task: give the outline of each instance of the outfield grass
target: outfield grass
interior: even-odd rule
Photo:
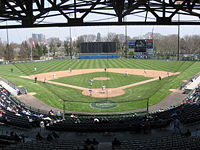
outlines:
[[[49,105],[59,108],[63,109],[63,100],[66,101],[66,109],[71,111],[92,112],[116,112],[121,111],[132,110],[146,107],[146,103],[148,98],[150,101],[150,105],[153,105],[159,102],[169,94],[171,93],[168,89],[175,89],[183,84],[183,80],[187,80],[194,75],[199,72],[200,68],[200,63],[198,62],[157,61],[153,60],[145,60],[123,59],[108,59],[110,60],[102,59],[96,59],[92,60],[68,60],[50,61],[33,63],[29,63],[10,65],[0,65],[0,76],[5,78],[16,84],[27,88],[29,92],[34,92],[38,93],[35,96]],[[76,69],[103,68],[123,68],[144,69],[159,70],[171,72],[182,72],[178,75],[163,79],[160,81],[156,81],[133,87],[126,89],[126,94],[122,96],[106,99],[111,100],[118,106],[110,109],[99,109],[91,107],[91,103],[96,101],[103,100],[100,98],[94,98],[82,95],[80,90],[73,89],[56,85],[46,84],[39,82],[35,84],[32,80],[25,79],[18,77],[21,76],[49,72],[64,70],[68,70],[68,68]],[[124,79],[123,83],[136,82],[131,80],[132,76],[131,75],[130,79],[126,79],[117,77],[119,79],[111,84],[114,87],[120,85],[122,80]],[[90,78],[87,74],[82,83],[77,83],[81,86],[85,87],[89,87],[87,80]],[[72,82],[72,80],[63,78],[61,82]],[[117,76],[120,74],[114,73],[108,74],[111,76]],[[104,83],[101,82],[96,85],[97,87]],[[13,73],[9,70],[12,68],[15,69]],[[146,79],[139,77],[139,80],[146,80]],[[34,67],[36,67],[38,71],[34,71]],[[99,75],[95,73],[92,75],[96,76]],[[72,84],[77,84],[74,80]],[[136,78],[133,74],[134,78]]]

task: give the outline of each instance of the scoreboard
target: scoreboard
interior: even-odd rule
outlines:
[[[142,54],[153,54],[153,39],[144,39],[140,40],[136,40],[130,41],[128,43],[128,47],[129,51],[134,51],[137,55],[137,53]]]

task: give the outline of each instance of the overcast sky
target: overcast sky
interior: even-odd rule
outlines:
[[[35,28],[15,29],[8,29],[8,32],[9,42],[15,42],[20,43],[25,40],[31,37],[33,32],[34,33],[40,34],[40,33],[44,34],[46,38],[54,37],[58,37],[62,40],[63,40],[67,37],[69,37],[69,33],[70,29],[69,27],[63,27],[59,28],[57,27],[54,27],[50,28]],[[73,38],[75,38],[81,35],[86,34],[93,34],[97,35],[98,32],[101,33],[101,36],[105,36],[110,32],[112,32],[118,34],[125,34],[125,26],[96,26],[92,27],[71,27],[72,37]],[[159,33],[163,35],[176,34],[177,34],[178,28],[177,26],[127,26],[128,36],[132,37],[137,36],[141,36],[149,32]],[[200,35],[200,26],[180,26],[180,36],[191,35]],[[0,37],[2,41],[6,41],[6,29],[1,29],[0,32]]]

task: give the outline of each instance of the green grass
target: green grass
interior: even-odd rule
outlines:
[[[96,59],[92,60],[67,60],[51,61],[32,63],[27,63],[11,65],[0,65],[0,76],[9,80],[17,85],[20,85],[27,88],[29,92],[36,92],[36,97],[51,106],[63,109],[63,100],[66,101],[66,110],[85,112],[118,112],[122,111],[133,110],[146,107],[146,103],[148,98],[150,101],[150,105],[154,105],[162,100],[171,93],[168,89],[175,89],[182,85],[184,80],[186,80],[190,78],[194,75],[199,72],[200,68],[200,63],[198,62],[165,61],[145,60],[123,59]],[[88,97],[81,94],[82,91],[70,88],[54,85],[41,83],[39,82],[35,84],[32,80],[25,79],[18,77],[21,76],[42,73],[47,72],[51,72],[64,70],[68,70],[68,68],[76,69],[103,68],[122,68],[145,69],[158,70],[172,72],[181,72],[180,74],[172,77],[166,78],[160,81],[156,81],[133,87],[126,89],[126,94],[122,96],[111,98],[106,99],[108,100],[112,100],[118,106],[110,109],[99,109],[91,107],[91,103],[97,101],[105,99]],[[131,75],[126,78],[125,79],[123,74],[113,73],[109,73],[105,76],[109,76],[115,80],[111,81],[103,81],[95,82],[93,86],[98,87],[105,83],[110,82],[110,87],[117,87],[125,84],[125,85],[139,81],[146,80],[144,77]],[[89,87],[88,83],[88,79],[94,76],[101,76],[106,73],[93,73],[89,74],[81,75],[77,76],[62,78],[60,82],[68,83],[85,87]],[[10,70],[12,68],[15,70],[12,74]],[[34,67],[36,67],[38,71],[34,71]]]
[[[126,85],[133,83],[135,83],[143,81],[151,78],[146,77],[142,76],[134,75],[129,75],[127,76],[121,73],[102,72],[101,72],[98,72],[94,73],[90,73],[79,75],[65,77],[54,80],[54,81],[63,83],[77,86],[89,88],[100,88],[104,85],[106,85],[107,88],[114,88]],[[90,80],[98,77],[104,77],[111,78],[108,80],[94,80],[93,79],[92,86],[89,81]]]

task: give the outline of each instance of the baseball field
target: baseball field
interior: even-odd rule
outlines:
[[[52,107],[63,109],[63,104],[65,101],[65,109],[70,111],[85,112],[119,112],[135,110],[146,107],[148,101],[150,106],[154,105],[158,103],[171,93],[173,89],[177,89],[187,80],[200,71],[200,62],[168,61],[149,60],[121,59],[97,59],[83,60],[75,59],[73,60],[59,60],[39,62],[15,64],[11,65],[0,65],[0,76],[20,86],[27,88],[29,93],[35,93],[35,97]],[[37,81],[35,84],[35,77],[37,77]],[[11,68],[13,68],[13,72],[11,72]]]

